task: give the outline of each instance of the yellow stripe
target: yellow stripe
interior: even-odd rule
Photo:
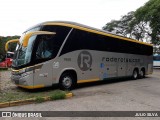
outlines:
[[[34,31],[30,32],[26,34],[25,35],[23,39],[23,46],[26,47],[28,46],[28,42],[30,37],[34,35],[35,35],[48,34],[46,35],[52,34],[50,35],[57,34],[55,32],[51,32],[43,31]]]
[[[44,85],[40,85],[30,86],[18,85],[17,86],[27,89],[34,89],[46,87]]]
[[[43,23],[43,25],[54,25],[65,26],[74,28],[86,31],[88,32],[95,33],[107,36],[117,38],[128,41],[137,43],[146,45],[150,46],[154,46],[151,44],[145,43],[137,40],[129,39],[131,38],[126,38],[114,35],[99,31],[87,28],[75,25],[66,23],[56,23],[52,22],[54,23]]]
[[[18,72],[23,69],[15,70],[12,68],[11,71],[16,72]]]
[[[94,78],[96,79],[92,79],[82,80],[78,80],[77,83],[81,83],[92,82],[99,81],[99,78]]]

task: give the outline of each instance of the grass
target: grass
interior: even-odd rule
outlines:
[[[35,91],[33,90],[26,90],[18,88],[13,88],[15,89],[11,89],[6,91],[1,91],[0,94],[0,103],[5,102],[20,100],[23,100],[31,98],[35,98],[35,101],[38,103],[40,103],[44,101],[44,98],[43,97],[51,96],[50,97],[51,100],[64,99],[65,97],[65,93],[66,95],[67,91],[55,90],[49,89],[51,88],[47,89],[39,89]]]
[[[65,97],[66,92],[62,91],[57,91],[53,93],[50,97],[51,101],[52,100],[64,99]]]
[[[37,103],[41,103],[45,101],[46,100],[42,97],[39,96],[35,98],[35,100]]]

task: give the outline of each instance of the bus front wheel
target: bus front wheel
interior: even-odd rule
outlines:
[[[60,78],[60,83],[59,81],[60,89],[65,90],[69,90],[73,89],[74,85],[75,85],[74,78],[72,75],[72,74],[67,73],[63,73]]]

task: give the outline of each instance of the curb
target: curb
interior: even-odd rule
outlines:
[[[23,105],[35,103],[36,101],[36,99],[34,98],[29,98],[31,99],[21,100],[13,101],[0,103],[0,108],[10,107],[15,106]],[[65,99],[67,99],[73,97],[73,93],[69,93],[65,94]],[[43,101],[50,101],[50,99],[51,101],[50,96],[46,96],[48,97],[41,97],[45,100]]]

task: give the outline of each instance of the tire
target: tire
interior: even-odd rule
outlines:
[[[139,78],[144,78],[145,76],[145,72],[142,68],[139,75]]]
[[[75,86],[75,81],[73,75],[69,73],[63,73],[60,78],[60,80],[59,85],[61,90],[72,90]]]
[[[134,69],[132,76],[132,79],[136,80],[138,77],[138,70]]]

